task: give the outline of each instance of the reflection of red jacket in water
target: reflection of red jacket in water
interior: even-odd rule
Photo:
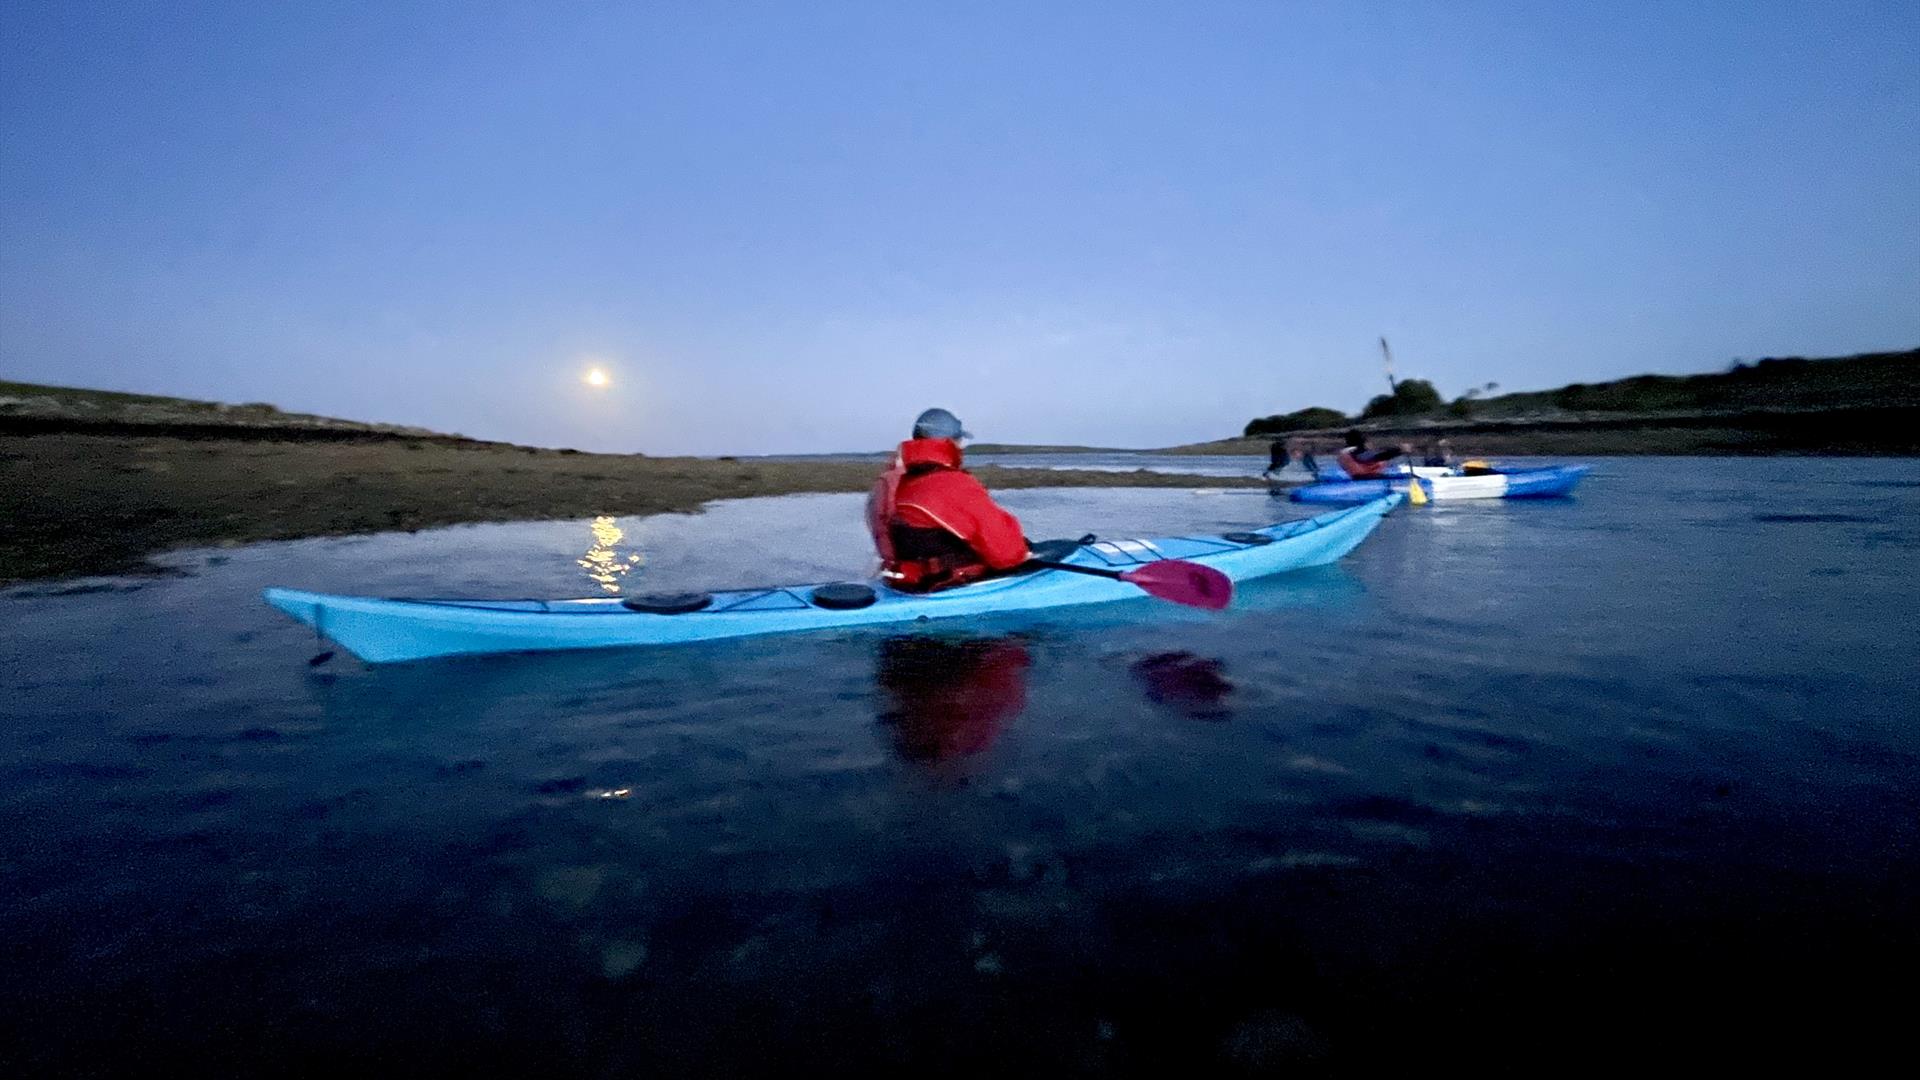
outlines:
[[[1017,639],[952,641],[938,638],[907,637],[886,640],[881,647],[877,674],[890,706],[883,718],[891,725],[896,749],[907,760],[940,760],[976,754],[990,747],[1006,723],[1021,712],[1026,702],[1026,676],[1032,660],[1024,644]]]
[[[963,470],[960,447],[950,439],[918,438],[901,443],[894,465],[877,480],[868,503],[868,523],[891,585],[908,589],[928,589],[963,583],[994,571],[1016,568],[1030,557],[1019,520],[996,504],[978,480]]]

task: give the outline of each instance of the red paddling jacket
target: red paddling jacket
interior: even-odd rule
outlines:
[[[961,450],[953,440],[936,438],[913,438],[901,444],[893,466],[877,480],[868,503],[868,524],[883,562],[883,574],[895,588],[923,591],[959,584],[1018,566],[1030,558],[1019,520],[996,504],[979,481],[963,470]]]
[[[1384,460],[1369,460],[1363,457],[1368,451],[1357,451],[1351,446],[1340,451],[1337,460],[1342,469],[1351,479],[1370,479],[1388,475],[1388,462]]]

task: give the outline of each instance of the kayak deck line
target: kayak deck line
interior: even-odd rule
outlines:
[[[741,605],[776,595],[792,600],[795,609],[813,609],[814,605],[796,591],[813,586],[763,588],[746,590],[726,590],[724,595],[749,594],[731,600],[724,606],[716,604],[697,611],[669,614],[636,611],[622,605],[618,597],[553,600],[543,599],[460,600],[440,598],[390,597],[385,602],[418,606],[565,616],[642,615],[677,618],[683,615],[715,614],[737,609]],[[287,594],[293,590],[268,590]],[[574,605],[569,608],[555,605]]]
[[[266,589],[264,600],[369,662],[386,663],[449,655],[678,644],[685,642],[1017,612],[1134,599],[1144,595],[1134,585],[1045,567],[931,593],[902,593],[878,578],[860,583],[873,593],[873,602],[848,609],[814,601],[814,593],[832,583],[715,590],[704,607],[670,612],[634,610],[620,596],[571,599],[389,598],[342,596],[280,588]],[[1079,546],[1059,561],[1089,568],[1125,570],[1175,558],[1211,566],[1237,582],[1334,561],[1359,544],[1404,496],[1387,492],[1359,505],[1252,531],[1245,543],[1224,536],[1191,535],[1138,540],[1095,540]]]

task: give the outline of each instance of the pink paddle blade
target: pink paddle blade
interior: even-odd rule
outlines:
[[[1231,603],[1234,583],[1224,573],[1209,567],[1181,560],[1162,560],[1121,574],[1121,579],[1139,587],[1151,595],[1174,602],[1209,610],[1223,610]]]

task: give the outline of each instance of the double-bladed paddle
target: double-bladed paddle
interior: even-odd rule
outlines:
[[[1123,571],[1041,559],[1031,559],[1027,565],[1113,579],[1133,584],[1152,596],[1184,605],[1210,610],[1222,610],[1231,603],[1234,583],[1224,573],[1209,567],[1183,560],[1161,560]]]

